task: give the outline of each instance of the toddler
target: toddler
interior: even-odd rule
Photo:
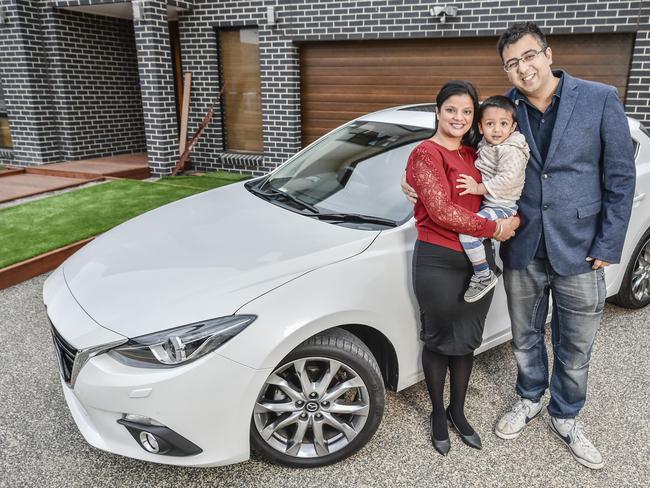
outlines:
[[[516,106],[509,98],[502,96],[493,96],[483,102],[479,111],[479,129],[484,138],[478,144],[477,157],[475,164],[481,173],[483,183],[477,183],[470,175],[459,175],[457,188],[463,189],[461,195],[467,194],[484,195],[482,206],[477,214],[492,221],[513,216],[518,208],[516,203],[522,192],[525,176],[525,168],[529,158],[529,148],[523,135],[517,131]],[[484,296],[496,285],[498,277],[489,267],[481,238],[460,234],[459,238],[464,250],[472,264],[474,272],[464,296],[465,302],[475,302]]]

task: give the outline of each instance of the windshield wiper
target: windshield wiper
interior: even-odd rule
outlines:
[[[319,209],[314,206],[303,201],[290,194],[269,185],[263,190],[257,186],[252,185],[247,188],[252,192],[266,199],[275,199],[282,198],[291,202],[310,212],[303,214],[324,221],[354,223],[365,223],[383,225],[391,227],[397,227],[397,222],[389,219],[353,213],[321,213]]]
[[[270,199],[283,198],[290,201],[304,209],[308,210],[314,214],[318,214],[319,210],[315,207],[303,201],[288,193],[282,191],[269,185],[266,190],[262,190],[255,186],[250,186],[249,190],[258,195]]]
[[[320,213],[313,216],[316,219],[328,221],[358,223],[366,223],[383,225],[391,227],[397,227],[398,223],[392,220],[379,217],[369,216],[360,214],[344,213]]]

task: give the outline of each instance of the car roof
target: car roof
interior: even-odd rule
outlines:
[[[423,104],[416,104],[393,107],[370,113],[360,117],[355,120],[391,123],[401,125],[408,125],[433,129],[434,125],[434,119],[435,103],[425,103]],[[641,124],[639,120],[627,116],[628,122],[631,130],[638,130]]]
[[[434,118],[435,104],[430,103],[428,104],[417,104],[394,107],[367,114],[358,118],[357,120],[389,123],[401,125],[407,125],[433,129],[434,125]]]

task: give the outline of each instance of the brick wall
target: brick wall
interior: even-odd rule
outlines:
[[[59,10],[52,7],[53,2],[20,0],[0,0],[8,22],[0,26],[0,44],[3,50],[0,65],[14,146],[11,158],[6,152],[0,155],[0,162],[24,165],[35,165],[64,160],[141,151],[145,150],[144,127],[132,21]]]
[[[275,167],[301,147],[298,45],[302,42],[317,41],[484,36],[497,36],[513,21],[534,20],[549,34],[637,32],[628,90],[627,112],[650,123],[650,84],[647,76],[650,66],[650,2],[602,0],[504,0],[451,2],[459,8],[458,16],[447,19],[445,25],[429,15],[429,9],[436,3],[429,0],[374,0],[352,1],[277,0],[193,1],[171,0],[171,4],[192,8],[179,16],[184,70],[193,73],[189,131],[191,135],[219,90],[219,66],[216,28],[259,27],[262,104],[264,132],[264,155],[243,155],[224,151],[221,123],[221,109],[217,104],[214,118],[195,150],[193,161],[201,169],[215,168],[263,173]],[[98,62],[98,53],[91,54],[94,65],[75,62],[67,42],[78,48],[99,32],[111,39],[126,24],[93,16],[64,13],[54,7],[108,3],[113,0],[0,0],[10,24],[0,27],[0,41],[6,53],[0,60],[15,144],[14,157],[23,164],[36,164],[59,159],[64,155],[90,155],[93,151],[142,144],[140,122],[117,120],[118,124],[133,123],[121,128],[136,138],[128,140],[113,134],[113,142],[104,148],[92,147],[98,140],[89,136],[75,116],[94,104],[92,98],[102,87],[76,87],[81,100],[73,100],[71,89],[62,99],[69,70],[80,69],[92,73]],[[135,26],[147,143],[154,173],[168,173],[175,159],[177,131],[170,64],[166,33],[165,2],[158,0],[143,0],[153,17]],[[277,26],[266,25],[267,6],[276,6]],[[133,76],[132,53],[122,59]]]
[[[178,131],[174,92],[173,71],[170,50],[166,2],[159,0],[142,0],[144,10],[142,20],[134,20],[134,26],[138,57],[139,75],[142,87],[142,100],[150,170],[155,175],[169,174],[178,158]]]
[[[530,0],[505,0],[449,2],[459,7],[458,16],[449,18],[445,24],[430,16],[429,10],[436,2],[424,0],[378,0],[350,1],[272,0],[216,2],[209,0],[196,0],[191,11],[180,16],[181,41],[184,69],[193,72],[190,130],[200,121],[210,101],[219,91],[219,68],[215,29],[237,26],[259,26],[260,54],[265,157],[243,156],[224,153],[219,106],[213,121],[195,151],[193,159],[201,169],[215,168],[262,173],[273,168],[301,147],[298,47],[299,42],[331,40],[497,36],[514,21],[536,21],[547,34],[609,33],[638,31],[628,89],[627,112],[650,123],[650,84],[647,79],[650,66],[649,7],[640,1]],[[266,6],[276,6],[277,26],[266,26]]]
[[[646,126],[650,127],[650,31],[648,28],[650,12],[650,2],[647,2],[645,21],[646,28],[637,32],[635,42],[634,54],[629,76],[628,89],[628,93],[626,103],[626,111],[631,115],[645,122]]]
[[[62,158],[68,160],[144,151],[146,150],[144,127],[133,21],[64,10],[54,10],[47,16],[45,32],[52,94],[56,109],[59,128]]]
[[[47,65],[45,61],[42,31],[43,18],[49,11],[41,1],[33,0],[0,0],[0,7],[3,11],[6,19],[4,24],[0,25],[0,48],[2,52],[0,59],[0,70],[12,135],[14,161],[24,165],[36,165],[59,160],[60,156],[58,129],[50,88]]]

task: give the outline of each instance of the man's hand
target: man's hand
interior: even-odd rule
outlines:
[[[493,237],[499,241],[503,242],[513,237],[517,228],[519,227],[520,223],[520,219],[517,215],[506,219],[496,219],[497,227],[497,231]]]
[[[457,180],[458,185],[455,187],[465,190],[460,193],[461,196],[467,194],[479,195],[483,195],[486,193],[484,185],[476,182],[476,180],[471,175],[460,174]]]
[[[413,205],[417,202],[418,196],[415,190],[407,183],[406,178],[406,172],[404,172],[401,182],[401,188],[406,197]]]
[[[592,269],[595,270],[606,267],[610,265],[610,263],[597,259],[594,258],[590,256],[586,258],[586,261],[592,262]]]

